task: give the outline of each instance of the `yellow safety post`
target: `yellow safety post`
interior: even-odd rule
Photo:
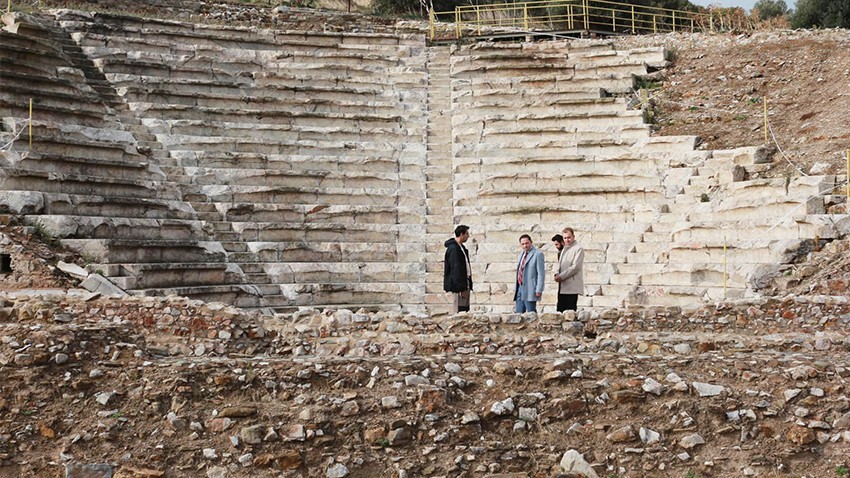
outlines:
[[[460,14],[460,12],[458,8],[456,6],[455,14],[456,34],[456,38],[459,39],[461,38]]]
[[[691,28],[691,32],[694,32],[695,28],[694,22],[694,18],[692,17],[690,18]]]
[[[435,13],[432,7],[430,10],[429,8],[429,14],[430,36],[430,40],[433,40],[435,36]]]
[[[672,12],[672,31],[675,32],[676,32],[676,14],[675,10],[673,11]]]
[[[29,119],[28,123],[29,143],[29,149],[32,150],[32,132],[33,110],[33,101],[31,97],[29,100]]]
[[[656,15],[653,15],[653,33],[657,33],[657,28]]]
[[[635,15],[635,7],[633,6],[631,6],[631,11],[632,29],[632,33],[635,34],[636,34]]]
[[[528,14],[528,8],[527,3],[523,3],[523,20],[524,30],[527,32],[529,29]]]
[[[8,0],[7,5],[7,13],[10,13],[11,11],[11,0]]]
[[[846,171],[847,177],[846,194],[848,198],[849,203],[850,201],[850,150],[847,150],[846,155],[846,167],[847,173]]]
[[[767,101],[766,97],[767,96],[763,97],[764,111],[764,143],[768,145],[768,131],[769,127],[768,118],[768,114]]]
[[[590,30],[589,13],[588,8],[589,10],[589,4],[588,0],[583,0],[583,4],[584,20],[585,30],[588,31]]]
[[[723,297],[725,301],[727,294],[727,246],[726,237],[724,234],[723,253]]]
[[[568,29],[573,30],[574,28],[573,17],[573,13],[572,9],[573,5],[568,3],[567,7],[568,7],[567,13],[568,11]]]
[[[476,5],[476,19],[477,31],[477,35],[481,36],[481,25],[480,10],[480,6]]]
[[[612,31],[616,32],[616,11],[612,9]]]

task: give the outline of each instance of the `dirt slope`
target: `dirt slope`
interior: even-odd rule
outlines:
[[[673,53],[674,63],[653,92],[658,135],[699,135],[705,149],[722,149],[765,144],[763,99],[767,99],[769,124],[773,134],[768,136],[768,142],[785,152],[787,159],[778,153],[774,162],[786,164],[779,170],[790,169],[788,161],[807,174],[845,174],[845,155],[850,145],[850,32],[843,30],[819,31],[776,31],[758,32],[748,35],[726,34],[674,34],[625,39],[625,43],[638,45],[663,44]]]

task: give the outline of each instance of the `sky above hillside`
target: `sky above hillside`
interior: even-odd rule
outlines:
[[[741,7],[749,11],[752,9],[757,0],[691,0],[691,3],[702,6],[717,5],[724,7]],[[789,8],[794,8],[795,0],[785,0]]]

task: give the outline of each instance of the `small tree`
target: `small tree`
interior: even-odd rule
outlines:
[[[792,28],[833,28],[837,27],[846,28],[850,28],[850,0],[798,0],[796,4],[796,8],[790,19]]]
[[[783,0],[758,0],[755,4],[752,13],[757,16],[758,19],[764,21],[775,17],[787,15],[788,11],[787,3]]]

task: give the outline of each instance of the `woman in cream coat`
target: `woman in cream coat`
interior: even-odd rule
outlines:
[[[559,252],[558,270],[555,276],[555,281],[559,284],[557,310],[561,312],[568,310],[577,310],[577,300],[579,294],[584,294],[583,274],[582,274],[584,254],[583,248],[576,242],[573,229],[568,227],[563,230],[563,236],[557,235],[552,239]]]

